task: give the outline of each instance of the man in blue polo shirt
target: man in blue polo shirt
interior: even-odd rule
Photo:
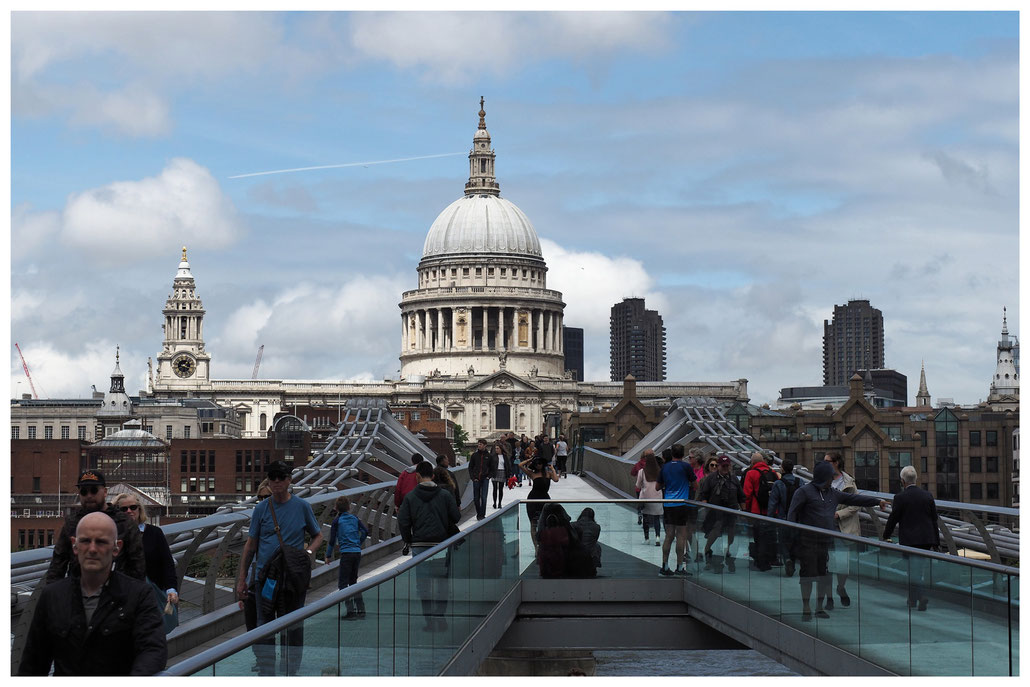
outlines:
[[[305,550],[311,559],[322,542],[321,528],[314,516],[311,506],[304,500],[290,495],[291,469],[282,461],[274,461],[267,468],[268,483],[272,496],[259,503],[252,514],[249,532],[240,561],[237,583],[237,595],[242,602],[251,594],[262,594],[256,585],[264,567],[280,547],[280,534],[284,545],[298,549],[304,547],[305,533],[311,534],[312,540]],[[303,654],[303,626],[299,624],[285,631],[286,640],[282,660],[282,670],[276,673],[275,637],[271,636],[259,641],[255,646],[259,675],[297,674]],[[303,606],[306,594],[288,595],[284,593],[281,602],[270,612],[258,598],[257,607],[257,625],[262,625]],[[248,583],[247,576],[252,560],[256,562],[254,579]]]
[[[696,507],[686,504],[673,504],[665,503],[664,508],[665,537],[662,547],[662,564],[660,575],[669,576],[674,574],[667,565],[674,538],[676,541],[677,564],[675,574],[690,575],[685,566],[687,547],[688,525],[696,519]],[[696,476],[691,466],[683,461],[685,447],[675,443],[672,447],[672,460],[663,465],[658,478],[658,487],[663,490],[663,499],[690,499],[691,484],[696,481]]]

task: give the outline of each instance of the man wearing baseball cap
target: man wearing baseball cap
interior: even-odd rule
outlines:
[[[140,580],[145,579],[145,563],[140,532],[122,511],[106,503],[107,490],[104,474],[98,470],[85,470],[80,474],[77,484],[79,488],[80,507],[68,515],[55,543],[53,556],[44,583],[50,583],[68,576],[79,577],[80,571],[78,562],[72,551],[72,540],[79,522],[85,515],[94,512],[104,512],[113,519],[117,527],[118,537],[123,543],[115,559],[115,570]]]

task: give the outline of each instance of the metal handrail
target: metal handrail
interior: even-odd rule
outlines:
[[[797,530],[877,547],[910,556],[914,555],[1019,578],[1019,569],[974,559],[958,558],[939,553],[866,538],[696,501],[679,499],[522,499],[508,504],[455,535],[389,570],[332,593],[288,614],[278,618],[183,661],[165,671],[160,675],[181,676],[194,674],[254,644],[259,640],[275,634],[339,604],[347,599],[397,577],[438,553],[463,540],[479,529],[511,510],[530,503],[553,504],[604,504],[615,503],[631,505],[643,503],[671,503],[713,509],[758,521],[767,522]],[[480,622],[487,622],[488,614]]]
[[[513,508],[517,508],[520,502],[514,501],[495,511],[483,519],[407,561],[402,562],[391,569],[329,594],[303,607],[255,628],[172,666],[159,675],[176,676],[191,675],[263,639],[336,605],[350,597],[366,591],[400,575],[416,566],[426,559],[448,548]]]

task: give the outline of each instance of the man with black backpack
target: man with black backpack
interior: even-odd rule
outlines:
[[[771,517],[785,520],[795,493],[800,487],[804,485],[805,481],[793,473],[795,465],[793,461],[786,459],[782,461],[782,477],[773,484],[769,497],[767,514]],[[791,578],[794,573],[796,564],[796,557],[794,551],[794,531],[788,528],[779,528],[777,540],[779,555],[784,565],[784,575]]]
[[[237,595],[242,602],[251,594],[257,595],[257,626],[304,606],[313,555],[322,542],[321,528],[315,518],[311,507],[305,500],[290,495],[291,469],[282,461],[273,461],[267,468],[268,484],[272,495],[254,507],[249,532],[240,560],[237,584]],[[274,635],[261,640],[254,647],[259,675],[297,675],[303,653],[303,626],[299,623],[283,633],[284,654],[281,659],[280,671],[276,672]],[[246,573],[256,557],[255,585],[248,587]],[[304,548],[305,531],[313,537],[309,546]]]
[[[742,487],[745,499],[745,511],[762,515],[767,515],[769,497],[774,483],[777,479],[777,475],[769,466],[762,451],[755,451],[751,458],[751,466],[745,474]],[[769,571],[775,558],[776,540],[776,532],[766,523],[754,521],[752,525],[753,541],[750,552],[756,568],[761,571]]]

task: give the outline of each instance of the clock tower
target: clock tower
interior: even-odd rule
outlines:
[[[201,301],[196,294],[195,282],[187,258],[187,248],[183,246],[181,261],[173,281],[172,292],[168,297],[163,311],[164,323],[162,327],[164,331],[163,349],[157,356],[158,368],[153,390],[161,392],[191,391],[210,386],[210,355],[206,352],[203,337],[203,319],[205,312]]]

